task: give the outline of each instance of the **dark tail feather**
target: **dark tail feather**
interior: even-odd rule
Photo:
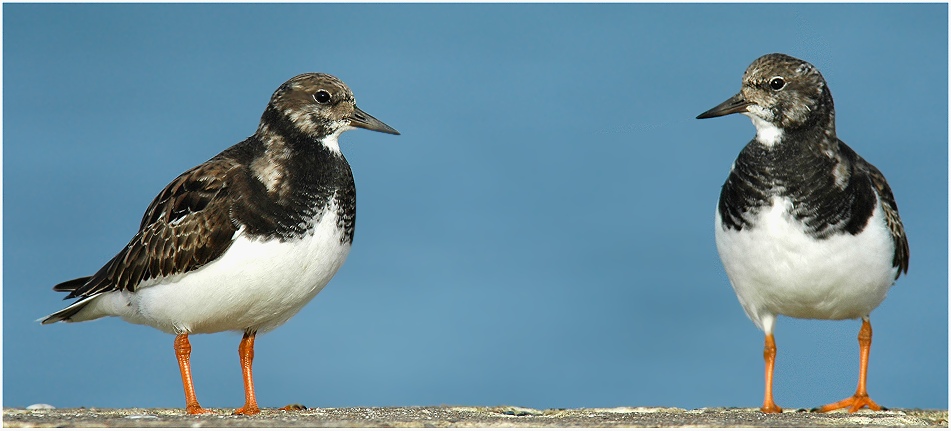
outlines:
[[[78,289],[87,283],[91,278],[91,276],[86,276],[63,282],[58,284],[53,287],[53,290],[59,292],[72,292]],[[66,299],[67,299],[73,296],[67,296]]]
[[[65,321],[69,322],[72,316],[76,314],[86,306],[90,300],[94,299],[98,295],[94,295],[79,300],[67,307],[48,316],[39,319],[42,324],[48,324],[60,321]]]
[[[82,309],[92,297],[84,298],[57,312],[40,319],[42,324],[47,324],[62,321],[68,321],[71,317]],[[85,285],[92,277],[86,276],[63,282],[54,286],[53,290],[59,292],[71,292],[64,299],[74,298],[75,291]]]

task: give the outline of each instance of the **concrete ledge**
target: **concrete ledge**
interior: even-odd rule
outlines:
[[[766,415],[753,408],[708,408],[693,410],[638,407],[559,409],[538,410],[519,407],[467,407],[438,406],[434,407],[393,407],[315,408],[289,412],[267,408],[260,414],[252,417],[232,416],[232,409],[213,409],[214,414],[200,415],[186,415],[183,409],[103,409],[93,408],[63,409],[35,408],[30,409],[4,408],[3,427],[328,427],[639,427],[932,427],[948,427],[948,411],[909,409],[875,412],[864,410],[854,414],[840,413],[811,413],[804,411],[791,411],[781,414]]]

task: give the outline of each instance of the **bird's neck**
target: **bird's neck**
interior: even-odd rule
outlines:
[[[821,113],[823,115],[814,115],[811,121],[796,127],[784,127],[762,119],[754,115],[748,115],[756,129],[755,141],[769,150],[774,150],[778,152],[785,152],[789,151],[800,152],[804,155],[813,154],[817,156],[834,157],[838,150],[838,140],[836,135],[834,114]]]
[[[353,181],[348,163],[341,153],[337,139],[343,129],[319,138],[300,132],[289,119],[268,108],[255,134],[250,138],[256,148],[253,160],[249,162],[253,175],[264,185],[269,197],[279,203],[285,203],[294,199],[295,194],[311,195],[315,193],[314,189],[325,186],[342,187],[350,187]]]
[[[311,127],[316,130],[306,132],[296,126],[294,120],[271,106],[267,106],[254,137],[276,152],[286,152],[293,155],[302,154],[326,153],[338,157],[342,157],[338,142],[338,136],[349,128],[338,128],[332,131],[322,127]]]

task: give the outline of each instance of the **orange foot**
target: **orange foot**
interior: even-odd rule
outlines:
[[[193,405],[190,405],[186,407],[186,413],[189,414],[209,414],[213,413],[211,410],[205,409],[201,407],[197,404]]]
[[[307,407],[301,404],[290,404],[286,406],[279,409],[279,410],[286,411],[298,411],[305,410],[308,408]]]
[[[771,403],[765,404],[763,405],[760,410],[764,413],[782,413],[782,409],[774,403],[770,402]]]
[[[242,407],[235,410],[233,414],[236,415],[254,415],[260,413],[261,411],[256,405],[250,406],[246,405]]]
[[[887,410],[877,404],[866,394],[862,395],[857,394],[835,403],[827,404],[813,410],[822,413],[844,408],[848,407],[848,412],[853,414],[865,406],[874,411]]]

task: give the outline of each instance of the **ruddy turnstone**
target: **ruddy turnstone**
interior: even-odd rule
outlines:
[[[745,72],[740,93],[696,117],[700,119],[740,113],[751,118],[757,134],[739,154],[722,189],[715,218],[716,245],[727,274],[740,301],[750,319],[765,332],[765,398],[761,411],[768,413],[781,412],[772,397],[772,379],[776,353],[773,331],[776,315],[813,319],[863,319],[859,334],[860,368],[857,390],[852,397],[817,408],[824,412],[847,407],[851,413],[865,407],[875,410],[882,409],[866,393],[866,375],[872,335],[869,315],[882,301],[900,274],[907,271],[909,259],[908,243],[893,194],[882,173],[836,137],[833,98],[821,73],[810,63],[782,54],[769,54],[756,59]]]
[[[42,319],[42,323],[86,321],[115,315],[129,322],[146,325],[176,335],[174,346],[181,372],[188,414],[207,413],[197,402],[190,371],[190,334],[240,331],[244,334],[238,347],[247,403],[234,414],[255,414],[260,411],[255,398],[252,375],[255,336],[284,324],[322,290],[342,265],[351,248],[355,223],[355,186],[350,167],[338,145],[339,134],[358,127],[398,135],[397,131],[358,108],[351,90],[340,80],[328,74],[306,73],[288,80],[274,92],[253,135],[176,178],[151,202],[133,239],[95,274],[60,283],[53,290],[68,293],[67,299],[78,298],[73,304]]]

